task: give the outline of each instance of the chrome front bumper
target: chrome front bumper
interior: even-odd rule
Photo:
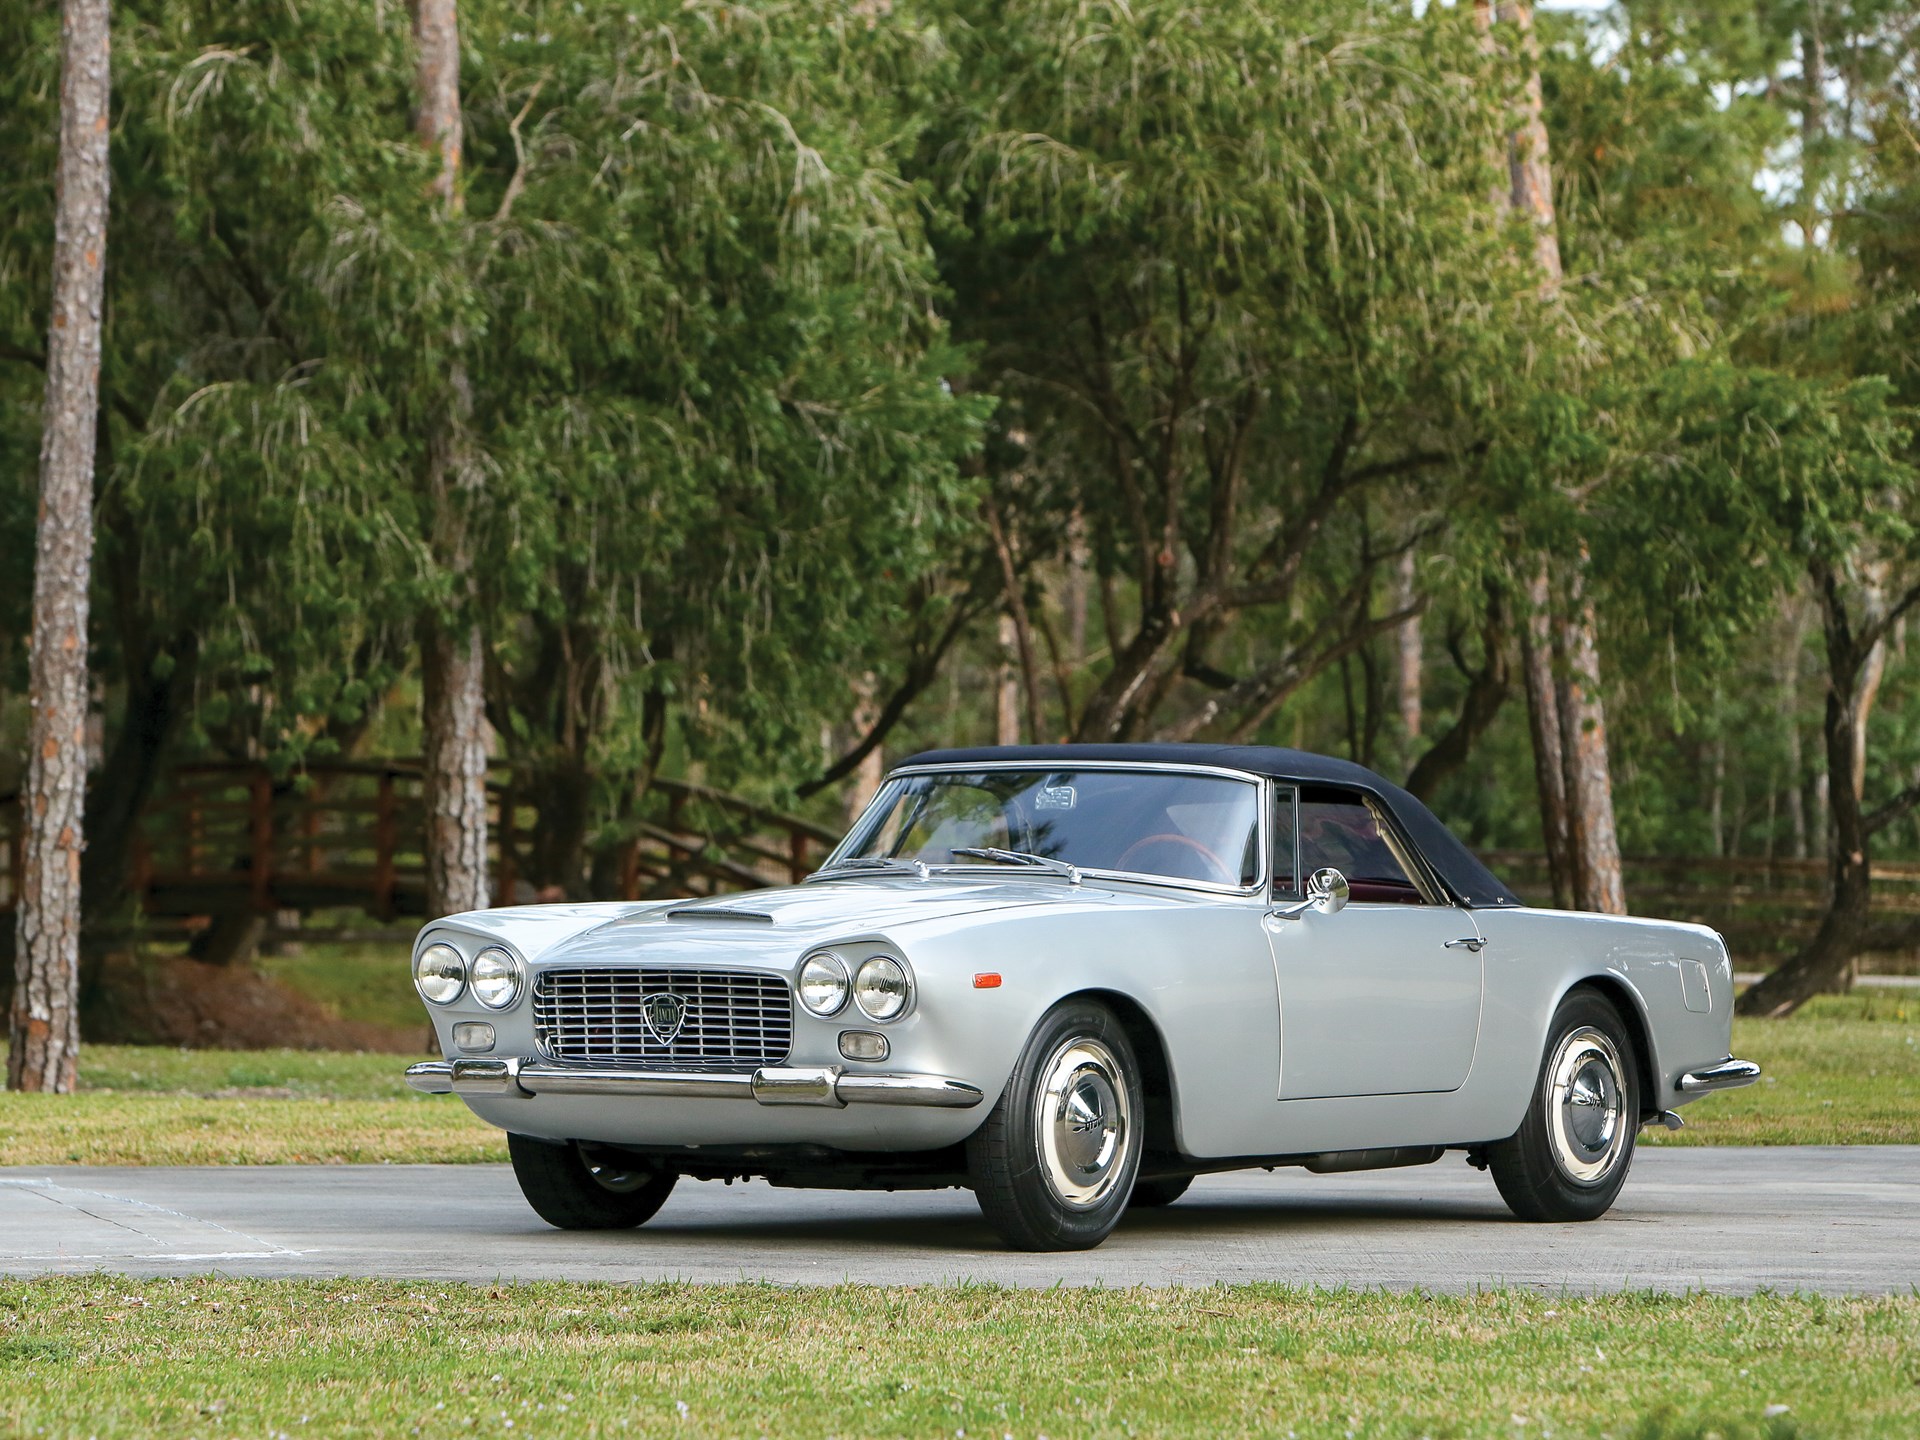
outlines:
[[[1681,1074],[1675,1085],[1681,1093],[1695,1094],[1741,1087],[1755,1083],[1761,1076],[1761,1067],[1755,1062],[1730,1057],[1716,1064]]]
[[[404,1073],[408,1086],[425,1093],[485,1097],[527,1097],[541,1095],[747,1099],[762,1105],[821,1105],[839,1108],[853,1103],[971,1109],[984,1099],[980,1088],[947,1077],[909,1074],[848,1073],[840,1067],[766,1067],[738,1073],[648,1071],[616,1068],[569,1066],[522,1058],[462,1058],[414,1064]]]

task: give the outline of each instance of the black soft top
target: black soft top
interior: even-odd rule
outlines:
[[[937,766],[958,768],[988,762],[1032,762],[1039,765],[1070,765],[1088,760],[1145,764],[1181,763],[1216,766],[1303,784],[1327,784],[1362,791],[1380,801],[1459,901],[1473,908],[1520,905],[1518,897],[1485,867],[1419,799],[1366,768],[1351,761],[1280,747],[1158,743],[982,747],[926,751],[903,760],[899,767]]]

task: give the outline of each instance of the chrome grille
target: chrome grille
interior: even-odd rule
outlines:
[[[782,1063],[792,1049],[792,998],[786,977],[766,973],[691,969],[594,969],[543,970],[536,978],[532,997],[536,1041],[553,1060],[621,1063],[663,1069],[740,1071]],[[683,1024],[670,1042],[662,1042],[642,1013],[646,996],[677,995],[685,1004]]]

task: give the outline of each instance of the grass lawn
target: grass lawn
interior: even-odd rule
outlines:
[[[451,1162],[504,1160],[504,1141],[453,1098],[417,1096],[399,1078],[416,1056],[296,1051],[185,1051],[162,1048],[93,1046],[82,1050],[82,1094],[66,1097],[0,1094],[0,1165]],[[1788,1021],[1738,1021],[1735,1052],[1761,1062],[1768,1072],[1761,1084],[1687,1106],[1687,1128],[1676,1134],[1654,1129],[1641,1134],[1646,1144],[1789,1144],[1920,1143],[1920,998],[1867,992],[1817,1000]]]
[[[1556,1298],[1506,1291],[1456,1298],[1245,1287],[1176,1291],[1017,1291],[1004,1289],[540,1284],[475,1288],[374,1282],[134,1281],[95,1277],[0,1284],[0,1433],[25,1436],[242,1435],[817,1437],[827,1436],[1084,1437],[1255,1435],[1266,1437],[1602,1437],[1635,1440],[1911,1437],[1920,1430],[1920,1299],[1652,1297]]]
[[[70,1097],[0,1093],[0,1165],[88,1164],[161,1165],[505,1161],[504,1137],[451,1098],[420,1095],[405,1087],[401,1074],[421,1056],[302,1051],[191,1051],[157,1047],[88,1046],[81,1051],[81,1092]]]
[[[1788,1020],[1735,1020],[1733,1053],[1761,1063],[1764,1078],[1752,1087],[1708,1097],[1681,1110],[1688,1126],[1678,1133],[1653,1128],[1642,1132],[1641,1143],[1731,1145],[1920,1143],[1920,992],[1859,990],[1848,996],[1817,997]]]

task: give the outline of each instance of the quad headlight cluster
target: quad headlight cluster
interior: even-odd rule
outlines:
[[[525,966],[518,956],[501,946],[491,945],[480,950],[469,963],[456,947],[443,941],[424,947],[414,961],[415,985],[424,999],[435,1005],[449,1005],[469,991],[480,1005],[497,1010],[507,1009],[519,999],[525,988]]]
[[[913,992],[911,976],[903,961],[885,954],[870,956],[851,971],[846,961],[834,951],[819,951],[808,955],[801,965],[797,989],[802,1006],[811,1013],[824,1019],[840,1013],[852,1002],[868,1019],[881,1023],[900,1017],[910,1008]]]

